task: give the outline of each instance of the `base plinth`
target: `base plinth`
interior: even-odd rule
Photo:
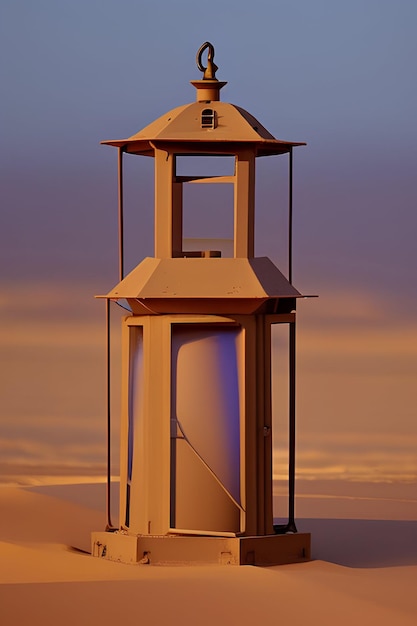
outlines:
[[[260,566],[277,565],[308,561],[310,557],[310,533],[302,533],[279,535],[236,537],[178,536],[173,535],[161,536],[134,536],[119,532],[92,532],[92,556],[119,562],[137,564],[137,563],[158,565],[169,564],[213,564],[236,565],[256,565]]]

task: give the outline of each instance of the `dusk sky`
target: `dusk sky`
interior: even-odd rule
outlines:
[[[320,297],[298,303],[298,471],[301,478],[417,483],[417,286],[417,125],[416,38],[417,10],[416,0],[258,0],[165,1],[135,0],[3,0],[0,7],[1,87],[0,369],[1,373],[0,472],[7,483],[7,476],[47,473],[102,474],[105,462],[104,351],[104,305],[92,296],[109,291],[117,282],[117,152],[99,141],[129,137],[168,110],[196,99],[189,81],[201,78],[194,59],[199,46],[207,40],[214,44],[218,79],[228,81],[220,97],[251,112],[276,138],[308,143],[294,151],[294,285],[302,292]],[[286,273],[285,188],[286,162],[274,157],[259,167],[256,254],[270,257]],[[127,160],[127,270],[152,253],[152,159],[131,156]],[[213,236],[204,219],[189,236]]]

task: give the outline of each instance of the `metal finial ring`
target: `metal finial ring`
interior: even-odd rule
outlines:
[[[198,69],[203,72],[207,69],[206,67],[202,65],[202,56],[203,52],[207,49],[209,49],[208,58],[209,59],[213,59],[214,57],[214,47],[211,43],[207,41],[207,42],[203,43],[201,47],[199,49],[196,56],[196,61]]]
[[[209,42],[205,42],[199,49],[196,56],[196,61],[198,69],[204,73],[204,79],[214,79],[216,70],[218,69],[213,60],[214,58],[214,46]],[[202,53],[208,48],[207,67],[202,64]]]

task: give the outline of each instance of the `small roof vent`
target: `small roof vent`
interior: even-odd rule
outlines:
[[[207,108],[206,108],[202,110],[201,117],[201,128],[213,129],[216,128],[216,113],[213,109]]]

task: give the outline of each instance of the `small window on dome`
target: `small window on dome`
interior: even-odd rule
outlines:
[[[209,128],[214,129],[216,126],[216,115],[214,110],[207,108],[202,110],[201,117],[201,127],[204,128]]]

